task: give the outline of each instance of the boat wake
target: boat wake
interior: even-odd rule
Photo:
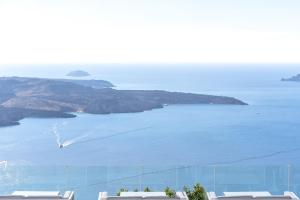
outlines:
[[[63,148],[71,145],[79,141],[84,138],[88,137],[90,135],[88,134],[84,134],[86,135],[82,135],[69,140],[64,141],[64,142],[59,145],[61,149],[62,148]]]
[[[81,144],[90,142],[94,142],[95,141],[107,139],[118,136],[129,134],[140,131],[152,128],[150,127],[145,127],[141,128],[135,129],[119,132],[112,134],[104,136],[98,137],[96,137],[89,139],[77,142],[76,144]]]
[[[0,165],[4,164],[3,165],[5,170],[7,167],[8,161],[4,160],[2,161],[0,161]]]
[[[61,144],[60,133],[59,135],[57,124],[55,124],[52,128],[52,132],[54,135],[56,139],[56,142],[59,147],[61,146]]]
[[[79,144],[87,143],[101,140],[108,139],[114,137],[132,133],[144,130],[151,128],[152,127],[146,127],[135,129],[119,132],[104,136],[99,137],[95,137],[88,139],[84,139],[86,138],[94,131],[91,131],[87,133],[76,137],[68,140],[62,141],[60,134],[58,130],[58,126],[56,123],[52,128],[52,132],[56,140],[56,142],[59,148],[61,149],[72,145]]]

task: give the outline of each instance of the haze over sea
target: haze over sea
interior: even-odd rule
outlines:
[[[300,164],[300,131],[300,82],[282,82],[280,78],[293,76],[300,72],[300,65],[294,64],[202,64],[190,64],[164,65],[160,64],[136,65],[101,64],[103,65],[35,65],[1,67],[0,76],[23,76],[57,78],[67,78],[63,76],[70,70],[82,69],[92,74],[90,78],[107,80],[116,85],[116,89],[152,89],[220,95],[235,97],[249,104],[248,106],[224,105],[171,105],[164,108],[138,113],[100,115],[80,114],[76,118],[68,119],[23,119],[20,126],[0,128],[0,160],[6,160],[12,164],[49,165],[109,165],[113,166],[142,165],[177,165],[181,164],[192,165],[235,164],[241,165],[246,164],[262,165],[273,164]],[[53,131],[56,131],[62,141],[69,141],[75,138],[74,143],[63,149],[59,149]],[[110,137],[105,137],[132,130],[137,130]]]

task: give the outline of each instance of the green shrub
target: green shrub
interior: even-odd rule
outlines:
[[[170,189],[168,186],[165,190],[166,195],[170,198],[174,198],[176,195],[175,191],[171,189]]]
[[[184,187],[183,189],[186,193],[189,199],[190,200],[206,200],[207,198],[205,190],[198,182],[195,186],[194,184],[193,190],[191,190],[187,187]]]
[[[120,196],[121,192],[128,192],[128,190],[123,188],[122,188],[117,192],[117,196]]]

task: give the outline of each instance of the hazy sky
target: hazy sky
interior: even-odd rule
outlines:
[[[300,63],[300,0],[161,0],[88,0],[78,1],[50,0],[46,1],[40,0],[0,0],[0,64],[27,63],[144,63],[152,62],[161,63],[236,62],[268,62],[277,63],[281,62]]]

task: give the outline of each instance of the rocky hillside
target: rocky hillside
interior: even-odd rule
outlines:
[[[283,78],[280,80],[285,81],[291,81],[300,82],[300,74],[298,74],[289,78]]]
[[[157,108],[161,108],[166,104],[220,104],[245,105],[245,103],[237,99],[229,97],[174,92],[141,90],[116,90],[111,88],[112,84],[106,81],[88,80],[50,79],[15,77],[4,77],[0,79],[0,126],[11,125],[18,124],[18,120],[28,117],[75,117],[67,112],[81,112],[97,114],[122,113],[140,112]]]

